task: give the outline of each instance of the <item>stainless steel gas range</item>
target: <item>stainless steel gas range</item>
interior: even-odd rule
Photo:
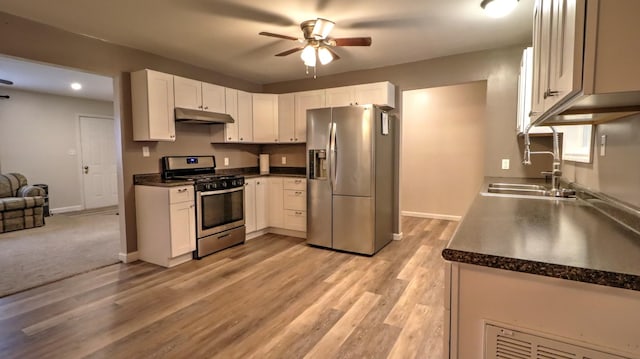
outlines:
[[[215,173],[215,156],[168,156],[162,158],[163,174],[164,179],[186,179],[194,181],[196,201],[196,249],[194,253],[194,258],[199,259],[207,255],[238,244],[244,243],[245,239],[244,198],[244,177],[232,175],[219,175]]]

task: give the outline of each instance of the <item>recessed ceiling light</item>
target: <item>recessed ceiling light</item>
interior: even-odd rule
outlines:
[[[72,89],[77,91],[82,89],[82,85],[79,83],[75,82],[70,85]]]
[[[486,12],[490,17],[497,18],[503,17],[507,15],[513,11],[517,4],[519,0],[482,0],[481,6]]]

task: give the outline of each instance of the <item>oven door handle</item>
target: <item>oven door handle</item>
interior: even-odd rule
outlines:
[[[198,195],[202,197],[202,196],[215,195],[228,193],[240,191],[244,190],[244,186],[240,187],[223,190],[218,190],[203,192],[198,192]]]

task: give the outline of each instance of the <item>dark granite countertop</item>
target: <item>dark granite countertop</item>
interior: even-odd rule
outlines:
[[[155,174],[142,174],[134,175],[134,185],[156,186],[159,187],[172,187],[189,185],[193,185],[195,182],[188,180],[168,180],[162,179],[160,174],[159,173]]]
[[[581,199],[561,200],[540,198],[499,196],[479,193],[442,254],[445,259],[465,263],[615,287],[636,290],[640,290],[640,235],[604,215],[591,205]],[[490,182],[500,182],[492,178]],[[516,182],[510,179],[504,182]]]

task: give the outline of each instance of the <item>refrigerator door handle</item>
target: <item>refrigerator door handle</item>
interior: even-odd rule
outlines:
[[[332,191],[335,190],[336,181],[337,175],[337,158],[336,151],[337,153],[336,125],[333,121],[331,125],[330,144],[330,175],[331,187]]]

